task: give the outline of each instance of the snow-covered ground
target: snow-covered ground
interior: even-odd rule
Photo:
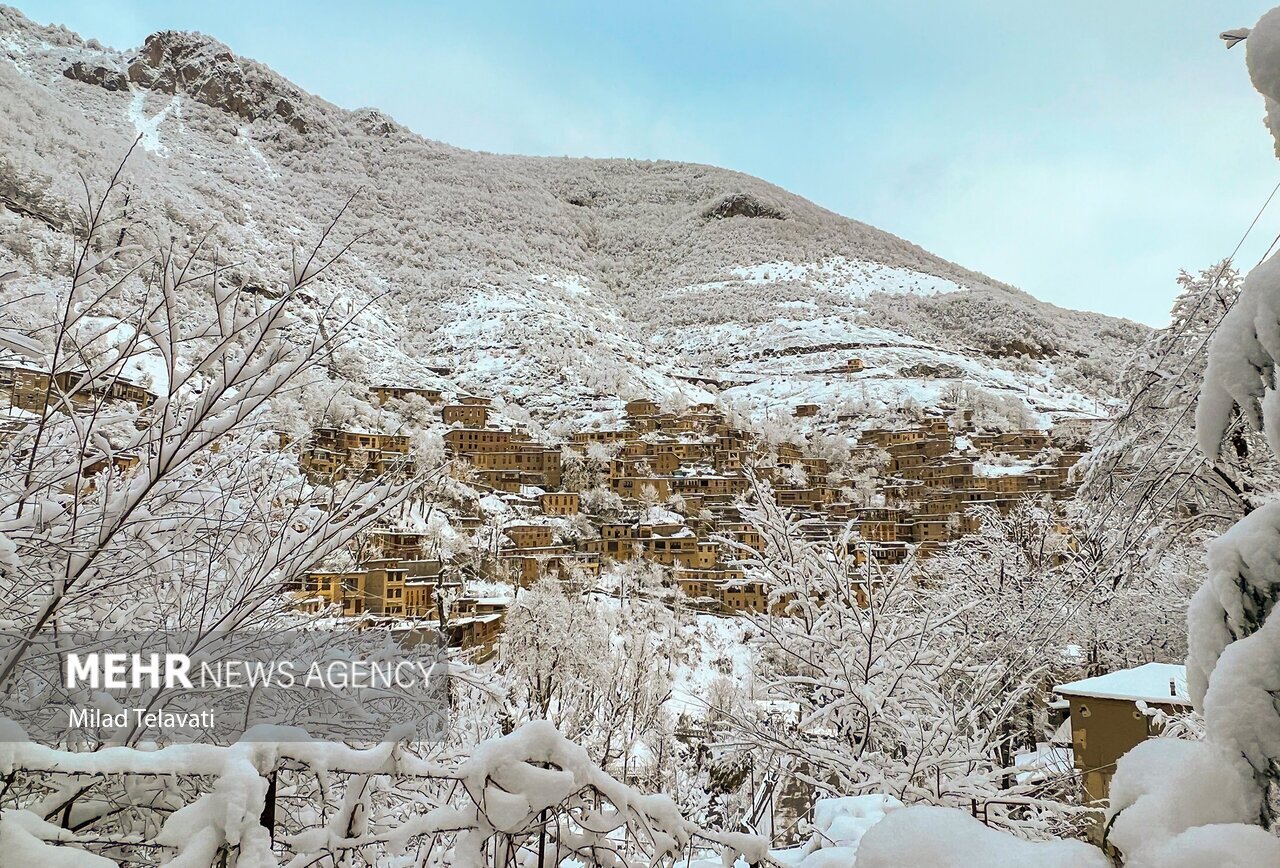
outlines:
[[[682,628],[683,639],[690,645],[691,653],[688,661],[678,666],[673,674],[670,706],[675,715],[685,711],[692,718],[701,717],[707,708],[707,699],[713,682],[722,676],[739,685],[751,683],[752,651],[744,640],[751,630],[749,622],[741,618],[698,614],[692,623]]]
[[[926,296],[965,291],[964,287],[952,280],[906,268],[896,267],[864,259],[850,259],[836,254],[819,262],[795,263],[785,260],[760,263],[733,269],[734,279],[701,283],[681,288],[675,291],[728,290],[739,284],[798,283],[813,289],[836,293],[851,299],[864,298],[874,293],[910,294]]]
[[[813,319],[798,319],[793,312],[765,323],[747,326],[736,323],[721,323],[660,333],[654,340],[669,351],[689,357],[716,356],[722,364],[702,367],[702,374],[723,384],[722,396],[730,401],[747,403],[755,416],[788,415],[796,404],[812,403],[831,408],[857,404],[865,407],[896,408],[911,400],[923,406],[937,406],[960,384],[1023,401],[1038,425],[1047,426],[1058,417],[1102,413],[1105,406],[1096,398],[1064,384],[1053,360],[1021,360],[1016,366],[982,355],[945,349],[886,328],[859,324],[846,317],[829,315]],[[855,358],[861,361],[861,371],[849,371],[846,363]]]

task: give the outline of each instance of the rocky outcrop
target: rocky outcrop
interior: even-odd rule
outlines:
[[[103,88],[109,91],[126,91],[130,89],[129,81],[125,74],[118,70],[104,65],[92,65],[83,61],[76,61],[63,71],[63,75],[67,78]]]
[[[1033,359],[1053,358],[1059,353],[1053,348],[1030,343],[1020,339],[1010,339],[998,345],[993,344],[987,348],[987,355],[997,358],[1018,357],[1027,357]]]
[[[723,219],[737,217],[779,219],[786,219],[785,213],[775,207],[764,202],[752,194],[744,193],[725,195],[703,211],[703,216],[708,219]]]
[[[965,372],[957,366],[944,363],[931,364],[931,363],[921,362],[899,368],[898,373],[900,377],[926,380],[931,379],[963,379]]]
[[[136,85],[169,94],[182,93],[198,101],[247,120],[276,119],[304,134],[313,126],[305,111],[306,96],[257,63],[236,58],[228,47],[202,34],[178,31],[164,31],[150,35],[141,50],[128,63],[128,80]]]
[[[403,129],[389,116],[374,108],[362,108],[354,112],[356,126],[368,135],[376,137],[386,137]]]

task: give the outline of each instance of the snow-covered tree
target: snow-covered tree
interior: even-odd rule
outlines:
[[[308,332],[295,313],[298,295],[318,279],[341,248],[325,250],[328,234],[294,261],[278,298],[265,303],[228,284],[216,253],[168,245],[149,257],[111,243],[119,235],[107,219],[118,176],[100,197],[89,199],[69,283],[57,299],[59,314],[49,329],[19,337],[43,384],[35,410],[6,441],[0,457],[0,521],[8,565],[0,577],[6,633],[19,637],[0,654],[0,686],[10,685],[35,641],[47,630],[173,629],[224,630],[262,625],[287,605],[281,590],[411,493],[414,482],[379,479],[319,487],[307,483],[298,471],[296,446],[285,450],[273,430],[272,400],[331,353],[335,341]],[[137,369],[149,370],[156,395],[143,399],[120,389]]]
[[[1110,421],[1101,441],[1075,472],[1082,479],[1076,530],[1084,543],[1105,552],[1112,574],[1146,574],[1146,566],[1171,546],[1196,550],[1265,500],[1265,493],[1280,484],[1280,470],[1259,436],[1234,415],[1226,431],[1226,447],[1215,461],[1206,461],[1196,450],[1190,427],[1205,366],[1205,350],[1220,321],[1241,293],[1242,278],[1228,260],[1193,274],[1182,272],[1177,280],[1181,290],[1173,305],[1169,327],[1155,331],[1127,367],[1122,381],[1132,384],[1123,411]]]
[[[659,602],[633,588],[631,594],[622,593],[623,607],[615,609],[576,588],[545,577],[518,597],[506,619],[498,671],[510,684],[506,714],[515,722],[542,719],[551,721],[559,731],[585,748],[596,763],[627,779],[669,726],[664,704],[669,695],[669,666],[663,664],[663,656],[670,653],[668,614]]]
[[[1047,738],[1042,698],[1052,685],[1083,677],[1082,665],[1097,658],[1096,649],[1079,647],[1097,635],[1090,629],[1091,607],[1067,605],[1081,592],[1081,584],[1086,580],[1051,505],[1027,498],[1004,514],[989,506],[973,510],[980,523],[979,530],[919,564],[920,592],[957,606],[956,634],[971,661],[981,666],[988,684],[991,725],[1000,731],[996,744],[1001,768],[1012,769],[1017,752],[1033,750]]]
[[[770,763],[825,795],[888,794],[905,802],[969,807],[989,801],[1016,802],[1021,808],[993,807],[990,820],[1041,837],[1054,828],[1041,813],[1054,807],[1031,789],[1007,786],[1005,760],[1013,736],[1009,724],[1037,681],[984,656],[996,645],[989,631],[975,637],[975,594],[957,594],[949,582],[923,591],[907,568],[885,568],[858,554],[866,549],[849,531],[825,542],[808,539],[803,527],[776,505],[765,486],[757,486],[755,500],[743,517],[760,530],[767,546],[763,554],[739,547],[747,577],[764,583],[780,617],[762,615],[752,618],[759,665],[755,675],[758,697],[798,708],[795,724],[780,726],[770,717],[735,720],[736,733]]]
[[[1205,738],[1197,743],[1164,738],[1143,744],[1121,759],[1112,783],[1111,838],[1133,862],[1155,865],[1192,840],[1212,841],[1219,853],[1251,853],[1280,862],[1280,844],[1257,828],[1268,829],[1274,823],[1277,786],[1280,781],[1280,715],[1274,699],[1280,692],[1280,619],[1274,608],[1280,596],[1280,505],[1269,503],[1248,513],[1209,546],[1207,578],[1192,600],[1188,614],[1188,687],[1197,709],[1205,718]],[[1215,465],[1224,463],[1223,453],[1236,453],[1234,428],[1238,419],[1263,435],[1273,456],[1280,455],[1280,418],[1276,374],[1280,364],[1280,254],[1254,267],[1212,338],[1196,415],[1196,435],[1202,455]],[[1262,17],[1247,38],[1247,63],[1254,86],[1265,96],[1269,122],[1276,131],[1276,108],[1280,95],[1280,9],[1274,9]]]

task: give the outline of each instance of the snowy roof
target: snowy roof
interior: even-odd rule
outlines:
[[[486,613],[469,616],[455,620],[454,624],[481,623],[491,623],[504,617],[503,613],[493,612],[495,613]]]
[[[1187,691],[1185,666],[1178,664],[1149,663],[1144,665],[1054,687],[1055,692],[1066,695],[1177,705],[1192,705]]]
[[[983,477],[995,477],[1019,475],[1023,475],[1040,468],[1029,463],[1015,463],[1007,465],[999,465],[976,463],[974,467],[975,475]]]

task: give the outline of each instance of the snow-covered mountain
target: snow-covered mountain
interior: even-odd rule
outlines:
[[[62,29],[37,26],[12,9],[0,7],[0,263],[34,280],[57,274],[83,193],[78,174],[101,186],[136,137],[141,140],[128,164],[128,216],[164,239],[178,227],[194,235],[210,228],[235,280],[270,291],[295,245],[312,240],[349,197],[355,197],[339,231],[344,239],[366,232],[323,283],[314,303],[365,306],[341,373],[352,380],[436,383],[517,400],[542,423],[611,411],[614,396],[681,394],[702,401],[718,394],[757,415],[779,413],[802,401],[875,407],[941,402],[961,384],[994,396],[1017,395],[1042,417],[1095,410],[1111,391],[1111,377],[1147,330],[1130,322],[1054,307],[865,224],[842,217],[753,177],[689,163],[506,156],[466,151],[420,137],[374,109],[347,111],[322,101],[204,35],[174,32],[154,34],[138,50],[114,51]]]

